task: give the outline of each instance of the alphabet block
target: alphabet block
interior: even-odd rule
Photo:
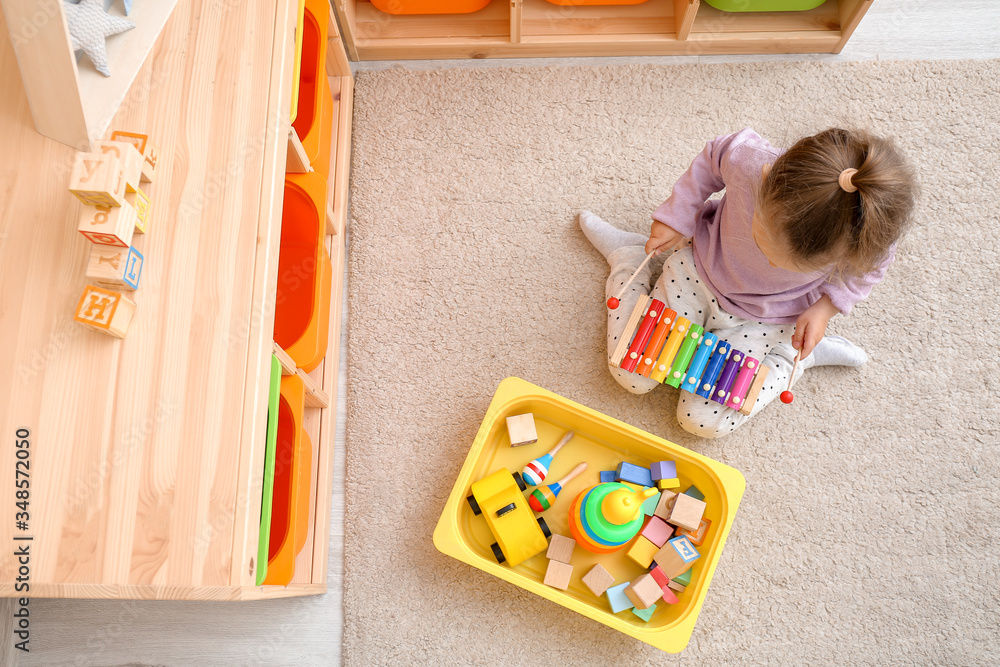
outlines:
[[[83,235],[91,242],[97,245],[114,246],[128,248],[131,244],[136,225],[135,219],[136,215],[135,211],[129,203],[123,200],[122,205],[116,207],[83,205],[78,230]]]
[[[86,205],[108,207],[120,207],[125,201],[126,182],[121,161],[112,155],[101,153],[77,153],[71,173],[69,190]]]
[[[691,568],[693,563],[700,558],[700,554],[685,535],[670,540],[654,555],[654,561],[661,569],[666,577],[672,579]]]
[[[142,190],[137,188],[135,192],[131,193],[126,193],[126,200],[134,209],[136,214],[135,231],[141,234],[145,234],[148,227],[148,222],[150,202],[147,196]]]
[[[141,179],[144,182],[152,182],[155,177],[157,164],[159,157],[159,150],[149,139],[148,135],[121,131],[114,131],[111,135],[111,141],[122,141],[130,143],[142,154],[143,158],[142,174]]]
[[[143,156],[132,143],[121,141],[102,141],[94,143],[95,149],[102,153],[114,156],[121,162],[125,179],[127,192],[132,193],[137,190],[140,182],[144,160]]]
[[[544,579],[544,584],[564,591],[568,588],[573,570],[573,566],[556,560],[549,560],[548,565]]]
[[[575,540],[558,534],[553,534],[546,554],[547,558],[564,563],[570,563],[576,544]]]
[[[122,294],[91,285],[87,285],[84,289],[74,314],[74,319],[84,325],[106,334],[120,338],[124,338],[135,310],[135,303],[130,300]]]
[[[86,274],[87,277],[93,279],[96,284],[103,287],[113,287],[129,290],[134,290],[138,288],[144,260],[142,254],[133,247],[125,248],[96,245],[92,246]]]
[[[646,573],[641,575],[631,582],[629,586],[625,588],[625,594],[637,609],[645,609],[649,607],[662,597],[662,592],[661,588],[650,574]]]
[[[711,525],[711,521],[702,517],[698,529],[694,532],[678,526],[675,533],[676,536],[687,536],[695,546],[699,546],[703,544],[706,535]]]
[[[583,583],[597,596],[602,595],[614,582],[614,577],[609,573],[599,564],[595,564],[593,568],[582,578]]]

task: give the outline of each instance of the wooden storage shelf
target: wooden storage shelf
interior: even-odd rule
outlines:
[[[287,154],[297,0],[222,6],[209,0],[181,0],[110,126],[149,133],[161,150],[159,174],[148,192],[152,201],[149,232],[138,241],[146,258],[135,316],[123,341],[104,336],[72,322],[73,308],[83,286],[88,243],[75,230],[80,205],[66,189],[74,151],[36,134],[11,44],[0,37],[0,86],[9,93],[0,101],[0,152],[20,158],[0,164],[0,179],[8,194],[0,220],[0,342],[13,362],[0,368],[0,425],[9,433],[22,426],[31,429],[31,597],[245,600],[316,594],[326,591],[343,278],[353,84],[347,57],[331,14],[327,72],[334,95],[334,140],[331,147],[326,245],[334,269],[328,346],[324,361],[306,377],[313,393],[302,421],[313,446],[310,473],[309,531],[289,586],[255,586],[258,537],[278,255]],[[10,438],[0,443],[0,494],[14,498],[14,448]],[[11,554],[0,557],[0,596],[16,596],[17,561]],[[16,530],[5,521],[0,538],[12,545]]]
[[[697,0],[652,0],[636,5],[602,5],[572,6],[556,5],[543,0],[495,0],[483,10],[470,14],[440,15],[391,15],[380,11],[367,0],[333,0],[349,55],[358,60],[639,55],[697,55],[720,54],[840,52],[874,0],[829,0],[819,7],[805,12],[725,13]]]

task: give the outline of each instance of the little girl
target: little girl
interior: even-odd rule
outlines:
[[[838,313],[848,314],[881,281],[894,257],[896,245],[908,225],[915,193],[911,171],[890,141],[859,132],[833,128],[801,140],[783,153],[749,129],[710,141],[675,185],[669,198],[655,210],[649,238],[619,230],[588,211],[580,213],[580,225],[588,239],[608,259],[611,269],[606,285],[606,298],[615,295],[652,250],[668,250],[692,242],[668,256],[651,295],[684,317],[770,367],[769,375],[751,414],[755,414],[787,387],[796,355],[801,354],[796,377],[812,366],[833,365],[860,366],[868,359],[864,351],[843,338],[824,335],[828,321]],[[677,420],[687,431],[711,439],[732,432],[749,417],[687,391],[680,391]],[[607,342],[610,360],[637,300],[649,291],[653,262],[641,270],[614,310],[609,310]],[[613,377],[631,393],[651,392],[657,381],[613,367]],[[722,199],[708,200],[712,194],[724,190]]]

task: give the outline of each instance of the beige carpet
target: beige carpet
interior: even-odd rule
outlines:
[[[350,247],[347,514],[345,556],[345,659],[347,664],[648,665],[677,661],[689,664],[995,664],[1000,646],[1000,435],[1000,335],[1000,230],[997,189],[1000,184],[1000,62],[941,62],[522,69],[365,72],[357,80]],[[708,138],[749,126],[781,145],[836,123],[892,134],[918,167],[923,189],[915,228],[883,284],[849,318],[835,320],[831,330],[863,344],[872,359],[862,370],[816,369],[798,384],[794,406],[773,405],[740,431],[720,441],[698,441],[680,430],[673,416],[678,392],[667,387],[640,398],[621,390],[605,371],[603,287],[607,266],[576,226],[576,211],[586,207],[632,231],[647,232],[649,216]],[[513,374],[738,468],[747,476],[747,491],[691,642],[676,659],[435,551],[431,533],[498,382]]]

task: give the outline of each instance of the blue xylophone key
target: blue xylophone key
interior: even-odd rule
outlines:
[[[700,380],[718,341],[718,337],[714,334],[706,332],[703,336],[701,343],[691,362],[681,386],[683,390],[693,393],[698,389]]]
[[[710,399],[724,406],[728,398],[730,389],[737,376],[745,356],[741,351],[734,349],[725,367],[720,375]]]
[[[699,385],[696,394],[704,398],[710,398],[712,390],[727,360],[732,346],[727,341],[720,341],[703,374]]]

